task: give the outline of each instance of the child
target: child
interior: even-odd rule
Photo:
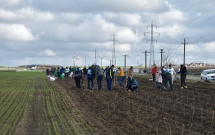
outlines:
[[[156,75],[157,89],[160,89],[161,87],[162,82],[162,80],[163,82],[162,77],[160,69]]]

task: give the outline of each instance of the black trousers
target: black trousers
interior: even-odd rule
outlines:
[[[74,80],[75,78],[76,86],[77,88],[81,88],[80,81],[82,79],[75,77]]]
[[[152,74],[153,78],[153,82],[155,82],[155,74]]]

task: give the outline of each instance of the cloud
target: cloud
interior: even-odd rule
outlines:
[[[51,50],[47,49],[45,50],[40,52],[39,55],[42,56],[55,56],[56,54]]]
[[[1,5],[12,7],[17,6],[21,4],[21,0],[1,0],[0,2],[0,6]]]
[[[136,14],[126,13],[118,13],[106,12],[108,13],[104,13],[104,17],[108,20],[112,22],[115,22],[116,25],[136,26],[141,25],[142,21],[142,19],[140,15],[141,14],[134,13]]]
[[[0,9],[0,19],[4,20],[23,21],[37,21],[41,22],[52,21],[55,19],[55,16],[52,14],[48,12],[41,12],[34,9],[27,7],[29,8],[23,8],[13,11],[2,9]]]
[[[21,41],[29,41],[36,40],[36,37],[31,33],[30,29],[26,28],[24,25],[20,24],[0,24],[0,39],[3,40]]]
[[[85,0],[73,1],[61,0],[61,2],[60,2],[56,0],[51,0],[53,1],[48,0],[44,1],[45,0],[34,0],[32,4],[37,8],[43,10],[47,10],[57,12],[77,12],[77,11],[82,13],[93,12],[109,11],[114,12],[128,12],[132,13],[137,12],[162,12],[168,9],[167,5],[162,1],[164,0],[134,0],[130,1],[118,0],[110,0],[106,1],[96,0],[87,1]]]

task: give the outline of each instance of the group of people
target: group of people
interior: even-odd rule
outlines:
[[[176,73],[174,69],[170,63],[169,67],[165,68],[163,65],[161,69],[162,70],[158,70],[156,65],[152,68],[152,72],[153,82],[156,82],[157,84],[157,89],[161,89],[165,91],[166,91],[167,87],[166,88],[167,84],[167,83],[171,90],[175,89],[173,87],[174,78],[175,79],[177,78]],[[187,86],[185,81],[186,79],[187,70],[185,65],[181,65],[180,68],[180,73],[179,71],[180,75],[181,85],[181,90],[185,88],[186,90]],[[163,87],[160,85],[163,84]]]
[[[104,69],[101,67],[97,65],[93,65],[88,68],[88,70],[85,66],[80,74],[78,74],[74,75],[74,79],[76,83],[76,87],[78,88],[82,88],[81,87],[80,83],[83,83],[83,80],[86,76],[87,80],[87,88],[93,90],[94,90],[94,80],[97,80],[98,90],[101,90],[102,88],[102,82],[103,78],[106,79],[107,87],[108,90],[111,91],[115,75],[115,70],[114,65],[110,66],[108,66]],[[118,80],[120,88],[121,87],[126,88],[128,92],[132,91],[134,92],[136,91],[138,87],[138,83],[137,82],[133,77],[134,72],[133,71],[133,67],[130,67],[128,71],[126,72],[125,72],[123,68],[119,67],[117,71],[119,72]],[[124,86],[123,80],[127,78],[126,83]],[[126,74],[124,73],[128,73]]]
[[[49,75],[53,75],[62,79],[65,77],[68,78],[70,74],[74,78],[76,85],[77,88],[81,88],[81,83],[83,83],[84,78],[87,78],[87,88],[93,90],[94,90],[94,82],[97,81],[98,89],[99,90],[103,89],[102,88],[102,82],[103,78],[106,79],[107,87],[108,90],[111,91],[116,71],[117,72],[119,72],[117,80],[119,84],[119,86],[126,89],[130,92],[131,91],[135,92],[136,91],[138,87],[138,83],[137,82],[134,78],[134,73],[132,65],[126,72],[123,68],[119,67],[115,70],[115,66],[114,65],[110,66],[108,66],[104,69],[98,65],[93,65],[87,68],[85,66],[82,70],[78,67],[69,67],[64,68],[64,67],[51,68],[51,70],[47,69],[46,70],[46,74]],[[175,71],[171,64],[166,68],[163,65],[160,71],[156,65],[152,68],[152,80],[157,83],[157,89],[161,89],[165,91],[166,91],[167,87],[167,83],[171,90],[173,90],[173,84],[174,80],[177,76]],[[180,70],[181,89],[187,88],[186,81],[185,83],[187,71],[185,65],[181,65]],[[122,82],[125,80],[125,83]]]

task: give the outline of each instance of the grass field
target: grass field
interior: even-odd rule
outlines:
[[[71,97],[69,97],[64,89],[59,87],[53,87],[51,83],[47,78],[44,72],[43,73],[25,72],[0,72],[0,85],[1,83],[0,92],[0,135],[8,135],[12,134],[19,135],[32,135],[47,134],[51,135],[58,134],[84,134],[93,132],[86,122],[82,117],[78,110],[73,106]]]

